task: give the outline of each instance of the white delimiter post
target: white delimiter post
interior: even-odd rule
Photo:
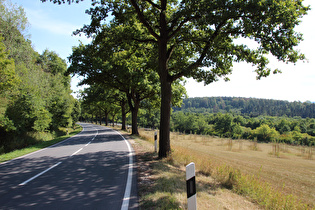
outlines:
[[[195,210],[197,209],[196,194],[196,190],[195,173],[195,164],[192,162],[186,166],[186,178],[187,196],[188,210]]]

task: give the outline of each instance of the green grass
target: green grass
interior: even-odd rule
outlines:
[[[47,147],[62,141],[81,132],[82,128],[81,126],[77,125],[76,125],[75,129],[74,129],[67,135],[58,136],[58,137],[52,139],[47,137],[47,138],[44,137],[46,136],[41,136],[41,137],[43,140],[31,146],[21,149],[15,150],[11,152],[3,154],[0,155],[0,162],[4,162],[21,156],[28,154]],[[50,139],[51,140],[44,140],[46,139]]]

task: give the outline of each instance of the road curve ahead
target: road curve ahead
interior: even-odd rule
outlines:
[[[102,126],[82,123],[83,131],[79,134],[53,146],[47,148],[11,161],[0,164],[0,209],[97,209],[138,209],[137,184],[133,151],[128,141],[116,131]]]

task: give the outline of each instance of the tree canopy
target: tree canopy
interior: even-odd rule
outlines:
[[[144,0],[128,0],[124,1],[110,0],[106,1],[92,1],[92,7],[87,12],[91,17],[91,24],[85,26],[76,32],[83,32],[90,37],[103,32],[104,20],[111,18],[111,22],[118,25],[127,26],[138,25],[137,33],[133,33],[121,40],[120,44],[125,42],[136,41],[142,43],[150,43],[156,47],[156,53],[157,57],[156,64],[161,86],[160,150],[159,157],[166,157],[170,152],[170,138],[169,134],[170,126],[171,100],[172,96],[171,83],[182,77],[192,77],[198,81],[203,81],[207,84],[216,81],[221,77],[227,79],[232,70],[233,62],[245,61],[253,64],[256,68],[257,78],[268,76],[271,72],[276,73],[280,70],[269,68],[267,55],[271,55],[284,62],[296,62],[300,59],[304,59],[304,55],[294,49],[302,39],[302,35],[294,31],[295,26],[300,22],[300,18],[308,12],[309,8],[303,5],[303,0],[278,0],[274,1],[262,0],[250,0],[246,1],[232,0],[214,0],[210,1],[188,0],[179,1],[175,0],[162,0],[158,1]],[[257,43],[257,48],[244,44],[238,44],[235,40],[240,38],[252,40]],[[77,0],[49,0],[55,3],[65,3],[80,2]]]
[[[14,60],[12,59],[8,59],[8,54],[6,51],[5,46],[2,41],[3,39],[1,35],[0,36],[0,94],[16,86],[19,81],[16,75],[15,70]]]

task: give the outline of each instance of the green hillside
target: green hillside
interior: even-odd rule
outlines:
[[[292,117],[299,116],[303,118],[315,118],[315,103],[309,102],[298,102],[300,101],[290,102],[281,100],[263,99],[250,98],[230,97],[199,97],[195,98],[190,98],[184,99],[184,105],[180,108],[174,108],[175,111],[179,111],[199,113],[216,113],[221,112],[223,113],[230,112],[253,117],[261,115],[276,116],[285,116]]]

